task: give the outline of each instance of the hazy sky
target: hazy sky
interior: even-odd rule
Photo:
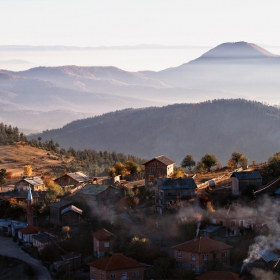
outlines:
[[[0,0],[0,45],[57,45],[90,46],[103,46],[149,44],[184,45],[215,46],[223,42],[243,41],[273,45],[280,45],[279,29],[280,25],[280,0],[268,0],[264,1],[256,0],[179,0],[168,1],[164,0],[50,0]]]

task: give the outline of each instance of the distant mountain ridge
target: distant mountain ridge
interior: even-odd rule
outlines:
[[[16,72],[4,70],[0,70],[0,106],[7,106],[11,111],[16,109],[49,112],[56,110],[67,110],[73,113],[68,115],[67,122],[71,122],[76,113],[86,114],[92,116],[112,111],[128,108],[137,108],[153,106],[161,106],[169,104],[199,102],[210,99],[233,98],[242,98],[263,101],[273,104],[279,104],[280,78],[280,57],[269,52],[254,44],[242,42],[224,43],[212,49],[193,61],[157,72],[153,71],[128,72],[115,67],[102,67],[95,66],[89,67],[71,66],[49,67],[37,67],[29,70]],[[6,123],[24,127],[28,124],[28,116],[23,114],[20,120],[5,118],[0,111],[0,116]],[[47,115],[41,126],[31,127],[36,130],[51,128],[58,128]]]
[[[71,146],[77,149],[91,148],[97,150],[117,151],[147,158],[163,154],[179,164],[185,154],[192,154],[198,161],[205,153],[214,153],[222,164],[226,164],[232,152],[237,151],[244,153],[251,160],[262,162],[279,150],[280,133],[279,129],[280,121],[280,110],[257,102],[235,99],[237,100],[217,100],[195,104],[176,104],[158,108],[154,107],[142,109],[130,109],[109,113],[96,117],[72,122],[60,129],[46,131],[33,137],[41,137],[45,140],[52,140],[59,143],[62,147],[68,148]]]

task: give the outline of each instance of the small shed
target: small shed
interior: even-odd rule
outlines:
[[[249,186],[254,186],[258,189],[261,189],[262,187],[262,178],[261,174],[257,171],[243,171],[239,172],[233,172],[231,176],[232,180],[232,194],[235,195],[241,195],[245,189]]]
[[[69,225],[77,224],[80,222],[83,211],[83,210],[80,209],[73,205],[71,205],[66,208],[64,208],[61,212],[61,224],[62,226]]]
[[[61,201],[54,203],[50,205],[50,222],[53,224],[57,225],[61,225],[62,223],[61,213],[63,209],[67,208],[68,206],[72,205],[72,201],[62,200]]]
[[[40,251],[47,245],[49,245],[52,241],[52,237],[49,233],[45,232],[39,234],[33,235],[33,246],[35,247]]]

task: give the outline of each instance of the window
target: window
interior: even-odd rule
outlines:
[[[183,268],[183,263],[182,262],[178,262],[178,266],[179,268]]]
[[[226,256],[226,252],[221,252],[221,258],[225,258]]]
[[[231,227],[234,227],[236,225],[235,220],[232,220],[231,223]]]
[[[109,242],[104,242],[104,248],[108,248],[109,246]]]
[[[196,256],[192,254],[191,256],[191,260],[194,261],[196,261]]]
[[[104,279],[105,277],[104,273],[101,273],[101,279]]]
[[[248,219],[248,224],[251,225],[253,224],[253,220],[252,219]]]
[[[177,258],[182,258],[182,253],[183,252],[179,251],[177,253]]]
[[[110,277],[111,279],[115,279],[116,277],[116,275],[115,274],[111,274]]]
[[[134,271],[133,276],[139,276],[139,271]]]
[[[97,247],[99,247],[99,241],[97,241]]]
[[[202,259],[205,261],[208,260],[208,255],[206,254],[204,254]]]
[[[127,277],[127,273],[125,272],[124,272],[121,274],[123,275],[121,276],[126,278]]]
[[[95,270],[93,268],[92,271],[91,270],[93,277],[95,273]]]

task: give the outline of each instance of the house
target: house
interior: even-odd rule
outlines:
[[[26,222],[16,221],[13,220],[11,223],[11,233],[14,238],[17,238],[18,237],[18,233],[19,229],[22,229],[27,227],[27,223]]]
[[[34,248],[35,247],[40,251],[47,245],[51,244],[53,236],[46,232],[44,232],[32,236],[33,244]]]
[[[83,184],[90,182],[92,180],[88,176],[81,172],[76,172],[72,173],[68,173],[54,180],[54,182],[58,184],[63,187],[73,187],[75,188],[80,186]]]
[[[81,221],[81,217],[83,212],[84,211],[80,209],[73,205],[71,205],[61,210],[61,224],[62,226],[69,225],[77,224]]]
[[[178,266],[186,270],[190,270],[197,274],[207,271],[208,263],[215,259],[220,259],[224,264],[229,264],[230,256],[230,250],[232,247],[223,243],[221,243],[207,237],[199,237],[178,245],[172,247],[174,253],[174,257],[178,263]]]
[[[280,259],[280,258],[279,254],[275,253],[275,252],[268,249],[264,249],[257,252],[258,256],[259,254],[260,259],[264,261],[265,263],[264,268],[267,268],[272,269]]]
[[[162,214],[168,207],[174,203],[179,200],[184,200],[189,199],[194,197],[197,186],[193,178],[183,178],[173,179],[169,178],[161,179],[155,179],[155,202],[156,208],[158,213]]]
[[[93,250],[94,254],[97,258],[101,258],[110,254],[113,254],[113,244],[114,234],[110,232],[103,228],[99,230],[93,233],[92,232],[93,238]]]
[[[87,183],[80,191],[80,193],[83,194],[90,196],[90,199],[96,201],[102,202],[115,197],[116,193],[116,189],[110,185],[103,185]]]
[[[47,189],[42,179],[38,177],[34,176],[36,177],[27,177],[15,183],[15,191],[27,191],[28,187],[30,186],[32,191],[46,191]]]
[[[240,172],[233,172],[231,176],[232,182],[232,194],[235,195],[241,195],[245,189],[249,186],[253,186],[257,188],[258,189],[262,188],[262,178],[261,174],[257,171],[244,171]]]
[[[11,231],[11,222],[12,224],[11,218],[3,218],[5,219],[0,219],[0,233],[4,236],[11,236],[12,232]]]
[[[71,269],[75,269],[80,268],[82,263],[81,254],[75,253],[68,253],[70,254],[63,255],[61,256],[63,261],[68,261],[69,263],[69,265]]]
[[[230,280],[241,280],[246,278],[242,277],[239,275],[230,271],[210,271],[203,273],[203,274],[196,277],[196,280],[225,280],[223,279]]]
[[[257,212],[255,209],[247,207],[243,207],[237,204],[235,205],[231,205],[227,208],[220,209],[215,211],[211,213],[210,217],[212,224],[216,225],[225,226],[226,228],[226,236],[237,236],[246,234],[246,230],[254,228],[256,226],[257,218]]]
[[[62,200],[61,201],[54,203],[50,205],[50,223],[57,225],[61,225],[62,223],[61,211],[71,205],[72,205],[72,201]]]
[[[42,232],[43,230],[40,228],[36,227],[32,225],[28,225],[26,228],[22,228],[18,230],[18,240],[22,242],[31,243],[33,244],[33,235],[35,235]]]
[[[119,253],[115,254],[103,258],[93,262],[89,264],[90,266],[90,280],[100,280],[102,279],[107,280],[112,279],[119,280],[123,280],[127,279],[132,280],[144,279],[147,272],[147,267],[136,261]]]
[[[2,194],[5,199],[7,199],[14,198],[18,203],[21,202],[25,202],[26,204],[26,199],[28,195],[28,191],[27,190],[25,191],[10,191],[3,193]],[[36,202],[40,200],[40,193],[36,191],[32,191],[33,202]]]
[[[174,169],[175,162],[162,155],[157,157],[156,157],[145,163],[144,162],[145,170],[145,187],[150,187],[154,185],[155,179],[162,179],[168,177],[173,173]]]

